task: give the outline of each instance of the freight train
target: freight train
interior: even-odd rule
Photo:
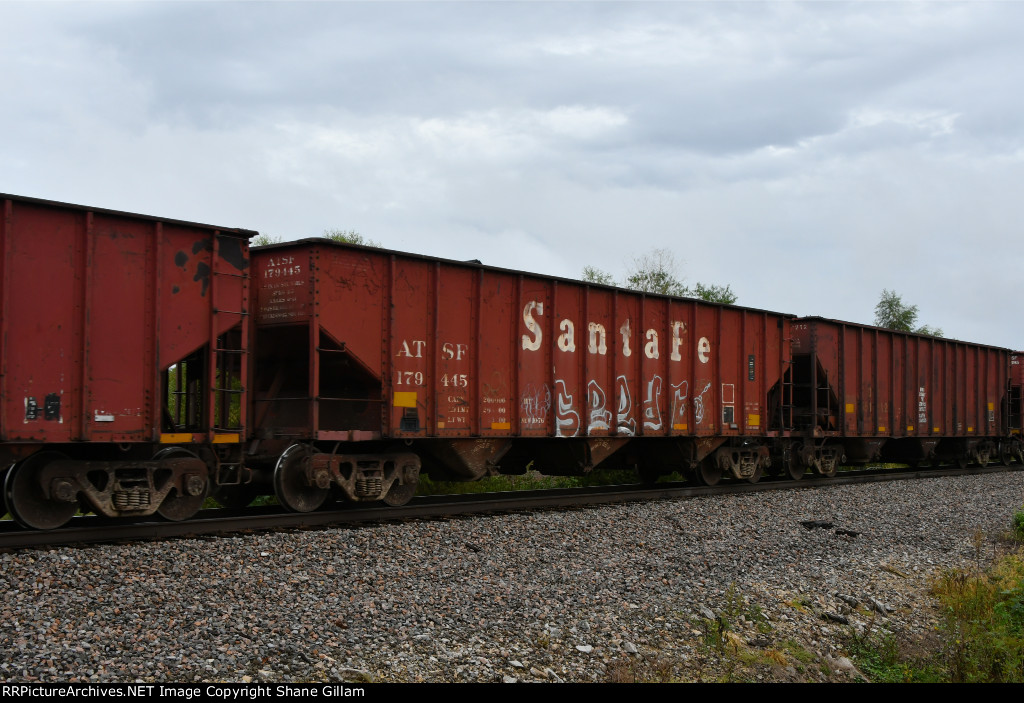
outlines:
[[[767,472],[798,479],[809,471],[831,477],[840,464],[887,460],[918,464],[1022,461],[1021,394],[1024,374],[1017,355],[1005,349],[840,322],[642,292],[314,238],[249,249],[253,232],[0,194],[0,456],[6,509],[26,529],[55,529],[80,511],[115,517],[187,519],[212,495],[225,506],[245,506],[258,494],[271,493],[290,511],[311,511],[336,500],[406,503],[413,495],[421,472],[467,480],[534,467],[546,473],[585,473],[600,467],[634,467],[646,481],[677,470],[709,485],[726,476],[753,482]]]

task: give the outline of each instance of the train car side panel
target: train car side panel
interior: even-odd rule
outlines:
[[[441,266],[435,263],[439,284],[439,309],[437,314],[435,339],[438,346],[432,373],[435,382],[436,416],[435,433],[448,437],[468,437],[474,433],[478,407],[477,395],[478,387],[473,365],[477,352],[474,336],[476,317],[475,304],[475,272],[469,269]]]
[[[797,430],[806,436],[835,441],[850,461],[859,462],[880,458],[911,462],[932,460],[985,462],[1002,450],[1008,425],[1003,408],[1009,407],[1008,351],[997,348],[894,331],[821,318],[799,318],[794,321],[794,363]]]
[[[476,341],[478,351],[476,355],[480,371],[475,382],[479,385],[481,436],[508,436],[511,432],[515,418],[515,408],[513,368],[524,334],[518,332],[524,316],[524,307],[519,305],[518,281],[504,273],[481,270],[480,296],[480,333]],[[509,299],[516,301],[516,305],[509,305]]]
[[[685,422],[682,418],[677,419],[674,411],[681,406],[677,396],[685,395],[674,385],[670,375],[669,355],[664,352],[665,331],[669,327],[666,300],[643,296],[641,300],[641,309],[636,326],[637,342],[635,351],[641,362],[641,380],[643,399],[642,420],[642,432],[644,436],[664,437],[673,431],[674,426]]]
[[[82,438],[81,415],[83,373],[81,355],[84,282],[80,263],[85,229],[84,218],[77,212],[51,208],[36,204],[5,200],[4,364],[3,385],[3,441],[59,442]]]
[[[496,470],[521,471],[533,461],[547,470],[589,470],[616,455],[619,466],[651,457],[650,447],[625,448],[639,438],[676,438],[660,446],[654,460],[666,469],[692,469],[724,444],[738,442],[726,465],[745,472],[767,463],[767,438],[787,433],[781,379],[788,365],[788,316],[640,293],[482,266],[316,240],[306,240],[256,250],[257,272],[268,269],[267,260],[289,263],[314,255],[317,273],[308,304],[299,292],[300,283],[276,284],[264,308],[281,319],[258,318],[257,351],[263,361],[287,355],[295,388],[277,388],[264,370],[257,374],[255,404],[268,402],[279,409],[305,403],[306,413],[257,410],[257,435],[283,443],[301,438],[329,441],[381,440],[366,452],[414,447],[426,466],[471,479]],[[325,425],[328,405],[343,402],[341,390],[366,407],[381,402],[378,427]],[[344,460],[328,455],[314,459],[318,466],[339,466]],[[326,366],[328,353],[348,362]],[[380,368],[367,361],[379,348]],[[317,328],[304,343],[303,325]]]
[[[504,305],[517,312],[513,334],[513,359],[511,369],[513,396],[509,404],[509,433],[521,436],[547,436],[550,427],[547,412],[550,401],[550,378],[552,370],[552,320],[555,316],[551,282],[530,276],[519,275],[511,277],[510,286],[513,295],[506,299],[512,303]]]
[[[392,342],[387,381],[392,387],[391,399],[390,428],[394,436],[408,437],[423,436],[434,423],[433,402],[436,391],[436,380],[432,376],[431,362],[438,354],[435,323],[438,311],[438,296],[436,274],[426,262],[415,260],[392,260],[395,269],[392,277],[389,332]]]

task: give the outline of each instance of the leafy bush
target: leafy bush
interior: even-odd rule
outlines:
[[[952,682],[993,682],[1024,683],[1024,552],[1006,558],[987,573],[975,576],[961,571],[947,572],[940,577],[933,590],[942,607],[942,626],[947,636],[943,656]]]

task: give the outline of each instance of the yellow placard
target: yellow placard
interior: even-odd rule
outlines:
[[[886,427],[882,426],[879,426],[878,428],[878,432],[884,432],[886,431]]]
[[[212,443],[240,443],[240,435],[237,433],[232,433],[230,434],[217,434],[213,436]]]
[[[160,435],[160,443],[188,443],[192,442],[192,433],[165,433]]]
[[[759,414],[748,414],[748,418],[747,423],[750,426],[759,426],[760,418]]]
[[[393,397],[393,407],[416,408],[417,394],[415,391],[403,392],[394,392]]]
[[[682,430],[684,431],[688,429],[688,425],[684,423],[682,424],[675,424],[673,425],[673,429],[678,430]]]
[[[846,413],[851,414],[855,412],[855,404],[851,403],[847,403],[845,407],[846,409]]]
[[[511,422],[491,422],[491,430],[511,430]]]

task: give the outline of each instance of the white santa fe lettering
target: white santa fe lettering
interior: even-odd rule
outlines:
[[[564,352],[571,352],[575,351],[576,347],[574,339],[574,324],[568,319],[563,319],[559,325],[559,329],[563,331],[559,336],[557,343],[560,350]]]
[[[679,349],[682,343],[682,333],[686,331],[686,326],[685,322],[679,321],[673,321],[671,325],[672,334],[670,359],[674,361],[680,361],[682,357]]]
[[[534,351],[539,349],[541,345],[542,335],[542,331],[533,316],[532,311],[536,310],[538,316],[543,314],[543,302],[531,301],[525,305],[523,312],[523,317],[526,327],[533,336],[525,335],[522,336],[522,349]]]
[[[698,343],[697,352],[698,358],[701,363],[707,363],[709,359],[709,354],[711,350],[711,346],[709,340],[705,337],[701,337]]]
[[[622,344],[623,356],[627,357],[631,356],[630,341],[629,337],[630,333],[630,322],[628,318],[620,328],[620,333],[622,337]]]
[[[659,359],[658,338],[658,333],[653,329],[648,329],[645,336],[648,341],[645,345],[645,354],[647,358],[654,359]]]
[[[607,350],[606,339],[606,332],[604,326],[598,323],[592,323],[589,323],[589,353],[596,354],[605,355]]]

